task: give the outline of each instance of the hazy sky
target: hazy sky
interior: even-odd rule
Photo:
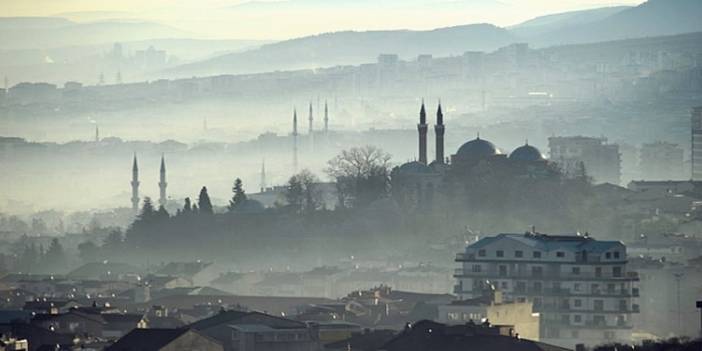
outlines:
[[[268,39],[280,39],[323,32],[343,30],[394,29],[402,28],[425,29],[462,24],[485,22],[503,26],[512,25],[539,15],[604,6],[640,4],[641,0],[393,0],[294,0],[270,1],[196,0],[0,0],[0,12],[5,16],[43,16],[60,15],[74,20],[89,21],[117,18],[122,19],[136,19],[154,21],[181,29],[200,37]]]

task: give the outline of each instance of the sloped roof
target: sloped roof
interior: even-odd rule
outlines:
[[[128,334],[121,338],[114,344],[104,349],[107,351],[157,351],[190,330],[182,328],[180,329],[135,329],[129,332]]]
[[[504,233],[496,236],[484,238],[473,244],[469,245],[469,248],[477,249],[485,247],[501,240],[513,240],[530,247],[544,251],[565,250],[575,252],[585,250],[589,252],[604,252],[615,246],[623,245],[620,241],[604,241],[596,240],[586,236],[568,235],[523,234],[508,234]]]
[[[277,329],[300,328],[306,328],[305,324],[301,322],[257,312],[227,311],[223,311],[213,316],[193,323],[189,327],[199,330],[202,330],[221,325],[238,325],[242,324],[247,325],[262,325]]]

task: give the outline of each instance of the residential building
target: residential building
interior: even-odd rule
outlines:
[[[606,137],[598,138],[578,136],[571,137],[549,137],[550,160],[558,163],[563,171],[567,174],[576,172],[578,164],[582,162],[588,175],[597,183],[611,183],[619,186],[621,179],[621,158],[618,145],[608,143]]]
[[[586,235],[548,235],[530,232],[523,234],[502,234],[484,238],[466,247],[465,252],[457,254],[456,261],[462,265],[456,271],[457,284],[455,291],[461,299],[476,298],[493,289],[501,290],[504,302],[533,302],[533,312],[541,315],[540,340],[561,346],[572,347],[577,343],[592,344],[619,341],[629,342],[631,338],[632,317],[639,309],[636,299],[638,295],[637,274],[627,271],[626,247],[620,241],[598,241]]]
[[[184,328],[179,329],[136,329],[131,332],[120,339],[114,344],[104,349],[107,351],[168,351],[187,350],[210,351],[222,351],[223,347],[219,342],[195,330]]]
[[[302,351],[315,351],[320,349],[317,331],[304,323],[258,312],[228,311],[221,310],[217,315],[193,323],[189,327],[222,343],[225,351],[266,351],[279,350]]]
[[[439,351],[462,350],[499,351],[524,351],[528,350],[541,351],[567,351],[567,349],[539,342],[516,337],[511,327],[507,326],[494,326],[489,323],[478,324],[472,323],[451,326],[431,321],[424,320],[413,324],[409,324],[403,331],[382,346],[378,350],[387,351]]]
[[[692,180],[702,180],[702,106],[692,108],[691,119],[691,144]]]

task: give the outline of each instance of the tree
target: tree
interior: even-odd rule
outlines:
[[[208,194],[207,189],[204,185],[200,192],[198,199],[198,203],[199,213],[202,214],[210,215],[214,213],[212,205]]]
[[[231,212],[233,212],[247,200],[247,197],[243,188],[243,184],[241,178],[236,178],[232,189],[233,195],[232,199],[229,201],[228,210]]]
[[[325,171],[329,176],[335,179],[339,198],[339,205],[343,207],[354,207],[367,205],[377,199],[385,196],[388,192],[391,156],[379,148],[372,146],[356,147],[343,151],[328,162]]]
[[[59,238],[53,238],[51,242],[49,247],[44,256],[44,262],[45,266],[54,269],[62,267],[66,262],[66,258],[64,250],[58,239]]]
[[[91,241],[86,241],[81,243],[77,246],[79,253],[79,257],[85,262],[93,262],[97,260],[99,255],[99,248],[96,244]]]
[[[105,238],[103,242],[103,248],[107,249],[108,251],[115,250],[122,248],[123,242],[123,237],[122,233],[119,229],[115,229],[110,232]]]
[[[310,213],[318,209],[321,204],[320,193],[317,187],[319,180],[315,175],[308,170],[304,170],[290,178],[286,186],[285,196],[289,206],[297,213]]]
[[[142,221],[149,222],[155,217],[155,211],[150,197],[145,197],[143,203],[142,209],[138,219]]]

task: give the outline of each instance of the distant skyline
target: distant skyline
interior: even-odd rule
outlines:
[[[207,38],[268,39],[285,39],[333,31],[348,30],[415,29],[426,29],[475,23],[489,23],[501,26],[510,26],[535,17],[562,12],[610,6],[628,5],[634,6],[644,2],[640,0],[605,1],[601,0],[373,0],[294,0],[272,1],[202,0],[117,0],[104,1],[82,0],[24,0],[20,1],[5,1],[0,4],[0,11],[5,17],[28,16],[58,16],[77,21],[94,21],[115,19],[152,21],[177,28],[187,32],[192,37]]]

